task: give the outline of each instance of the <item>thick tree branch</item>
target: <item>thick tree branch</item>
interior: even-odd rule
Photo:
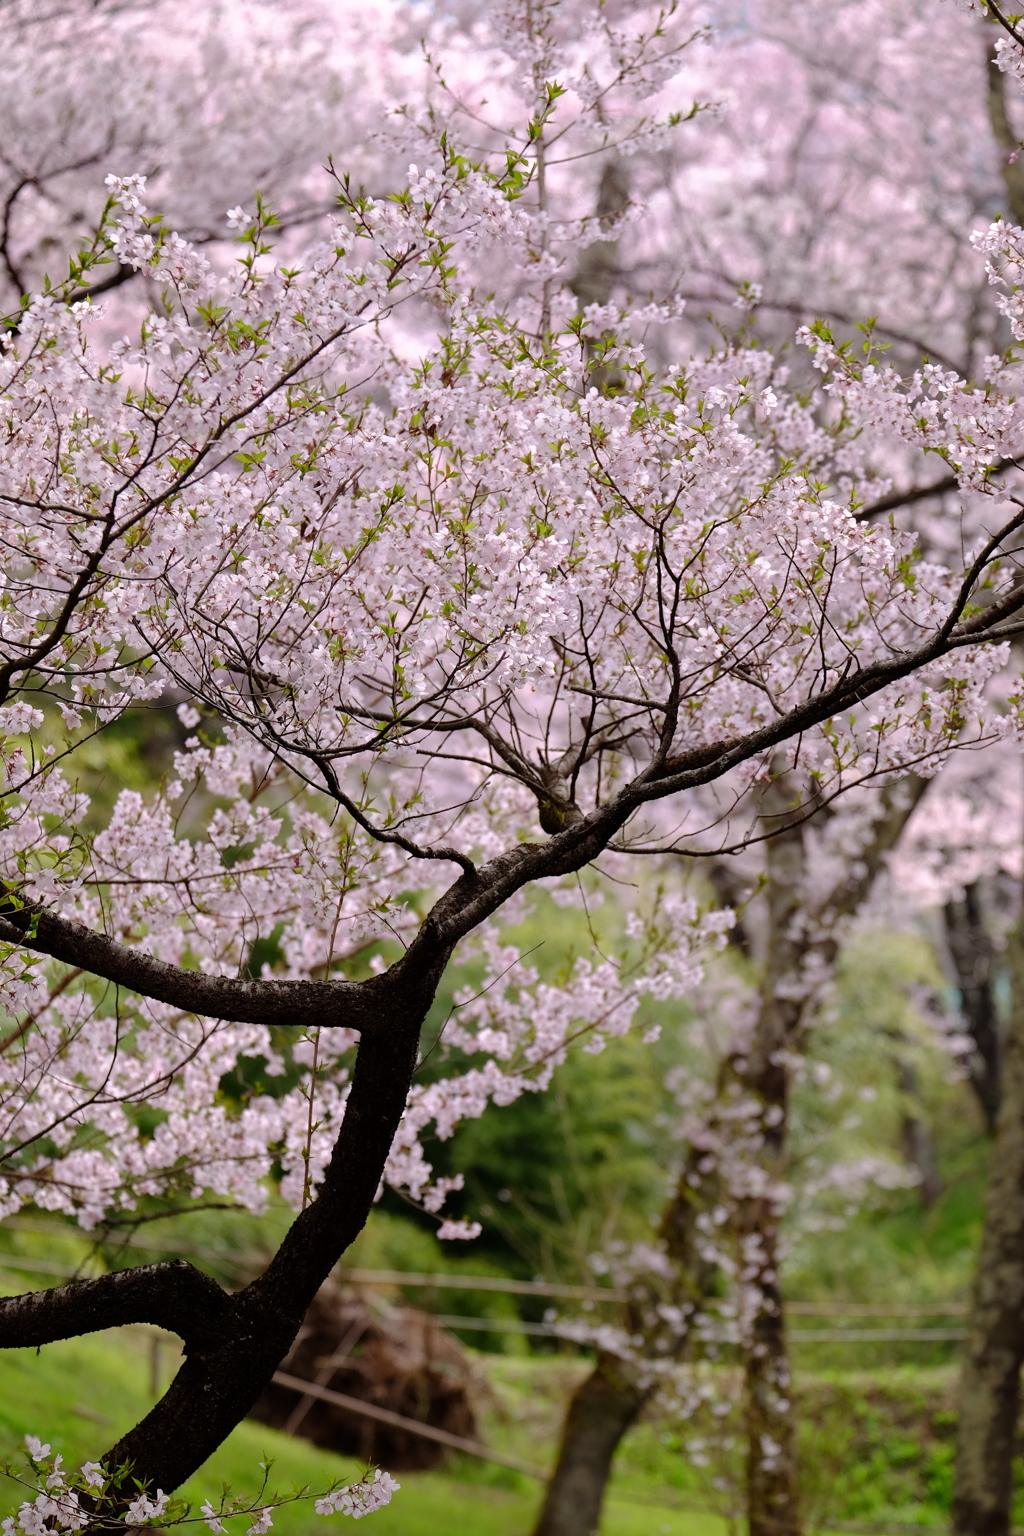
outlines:
[[[1002,638],[994,626],[1009,614],[1024,608],[1024,584],[965,622],[956,622],[969,594],[961,594],[941,629],[921,646],[865,668],[843,673],[836,683],[766,725],[728,742],[704,743],[638,775],[606,803],[542,843],[520,844],[479,867],[473,880],[464,875],[436,903],[405,958],[440,941],[452,947],[528,882],[575,872],[601,854],[639,806],[712,782],[737,766],[767,752],[967,644]]]
[[[188,1351],[204,1351],[215,1347],[221,1338],[232,1307],[232,1298],[211,1278],[182,1259],[169,1262],[116,1271],[97,1278],[79,1280],[57,1287],[0,1299],[0,1348],[32,1347],[128,1324],[148,1323],[179,1335]]]
[[[609,802],[540,844],[517,844],[472,873],[464,873],[435,904],[403,958],[387,972],[364,983],[240,981],[183,971],[53,914],[8,903],[0,915],[0,940],[24,945],[191,1012],[251,1022],[342,1023],[364,1030],[342,1128],[317,1198],[296,1220],[265,1274],[232,1299],[219,1318],[209,1348],[192,1348],[167,1393],[144,1420],[108,1453],[106,1465],[137,1467],[151,1484],[170,1491],[195,1471],[246,1414],[284,1355],[314,1294],[366,1220],[406,1104],[422,1025],[454,945],[529,881],[574,872],[597,857],[640,805],[715,779],[963,645],[983,643],[999,620],[1024,607],[1024,587],[1011,590],[982,614],[960,623],[970,593],[965,585],[940,628],[920,646],[863,669],[843,671],[833,684],[766,726],[725,743],[705,744],[653,766],[621,789]],[[128,1312],[105,1300],[113,1291],[81,1292],[71,1288],[64,1320],[49,1330],[83,1331],[68,1321],[83,1295],[95,1300],[89,1316],[124,1321]],[[189,1321],[175,1296],[167,1302],[164,1325],[183,1329]],[[151,1290],[145,1298],[145,1320],[158,1322]]]
[[[1024,607],[1024,583],[964,622],[959,618],[971,594],[966,581],[941,628],[920,646],[864,668],[844,670],[835,683],[760,728],[726,742],[706,743],[649,766],[606,803],[541,843],[519,844],[463,876],[436,902],[402,961],[385,973],[362,982],[245,980],[201,975],[163,962],[71,921],[30,906],[0,908],[0,941],[35,949],[149,997],[195,1013],[236,1022],[339,1025],[364,1030],[373,1024],[388,989],[405,986],[405,975],[419,967],[433,967],[441,950],[448,954],[457,942],[500,908],[510,896],[534,880],[573,873],[600,855],[639,806],[713,781],[740,764],[769,751],[961,647],[1001,636],[995,626]],[[1023,518],[1019,513],[989,544],[994,548]]]
[[[1002,620],[1018,612],[1024,604],[1024,582],[1019,582],[1002,598],[997,600],[960,625],[957,630],[958,636],[969,636],[990,631],[992,636],[997,639],[1002,638],[996,627]]]
[[[9,899],[0,911],[0,942],[35,950],[149,998],[194,1013],[231,1022],[287,1025],[300,1027],[340,1025],[360,1031],[373,1025],[377,977],[358,983],[332,979],[316,981],[246,979],[207,975],[170,964],[136,949],[127,947],[88,927],[28,903],[16,908]]]
[[[853,514],[856,521],[867,521],[873,517],[907,506],[914,505],[925,499],[955,491],[959,488],[959,480],[956,474],[951,473],[929,484],[892,493],[860,508]],[[1020,467],[1019,457],[999,459],[987,472],[989,477]]]
[[[994,627],[1004,618],[1024,608],[1024,585],[1016,585],[1005,596],[964,622],[956,622],[965,600],[952,609],[941,631],[916,649],[894,655],[892,659],[843,672],[832,687],[808,699],[769,724],[729,743],[704,744],[667,760],[657,777],[641,776],[624,794],[632,790],[640,801],[654,800],[710,781],[742,763],[825,721],[967,644],[1003,639],[1003,633]]]
[[[249,1411],[291,1345],[313,1296],[364,1224],[375,1199],[386,1160],[403,1113],[417,1057],[420,1030],[450,952],[435,941],[427,964],[414,959],[402,967],[402,986],[383,997],[379,1025],[360,1045],[344,1120],[316,1199],[297,1217],[266,1272],[231,1300],[231,1308],[213,1348],[189,1352],[170,1387],[148,1415],[106,1454],[105,1464],[112,1469],[126,1465],[142,1470],[150,1486],[173,1490],[199,1467]],[[125,1502],[134,1494],[130,1473],[122,1491]]]

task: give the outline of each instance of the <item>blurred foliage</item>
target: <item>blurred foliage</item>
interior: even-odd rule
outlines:
[[[942,981],[926,937],[907,932],[870,930],[859,934],[842,958],[833,1003],[810,1033],[807,1080],[794,1096],[794,1178],[798,1188],[812,1180],[835,1181],[813,1201],[816,1220],[796,1222],[786,1263],[787,1292],[802,1299],[917,1304],[967,1300],[980,1229],[988,1153],[982,1118],[958,1061],[946,1051],[928,1018]],[[905,1161],[904,1128],[907,1116],[918,1118],[932,1145],[941,1191],[930,1205],[923,1200],[920,1187],[869,1190],[863,1199],[835,1173],[845,1167],[854,1170],[863,1158],[886,1154],[896,1166]],[[923,1345],[885,1346],[874,1358],[922,1362]],[[848,1350],[820,1355],[822,1364],[849,1365]],[[916,1092],[909,1096],[898,1071],[900,1062],[910,1066]]]
[[[68,775],[75,788],[89,795],[92,803],[85,822],[87,828],[95,830],[105,825],[118,794],[125,789],[149,794],[172,774],[174,752],[181,749],[190,733],[179,720],[173,703],[134,707],[87,739],[85,733],[77,733],[73,773],[69,767]],[[36,735],[37,743],[52,743],[60,752],[67,734],[54,710],[44,708],[45,724]]]

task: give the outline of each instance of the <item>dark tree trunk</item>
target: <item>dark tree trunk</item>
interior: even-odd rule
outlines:
[[[898,1057],[896,1062],[897,1080],[903,1099],[903,1107],[901,1131],[905,1157],[908,1164],[919,1176],[919,1190],[922,1203],[926,1208],[932,1205],[942,1192],[943,1185],[938,1172],[933,1141],[921,1100],[918,1078],[913,1064],[904,1057]]]
[[[604,305],[609,303],[620,266],[619,244],[617,240],[599,239],[584,248],[579,254],[576,271],[570,286],[577,299],[581,311],[591,304]],[[606,158],[599,183],[596,212],[600,228],[604,231],[625,212],[629,204],[629,180],[624,161],[613,152]]]
[[[1007,202],[1006,211],[1012,223],[1024,224],[1024,158],[1018,156],[1021,144],[1011,122],[1007,99],[1008,78],[995,62],[994,46],[1001,32],[993,19],[985,28],[985,44],[987,75],[987,108],[990,125],[996,144],[1000,170]]]
[[[949,951],[956,973],[964,1022],[975,1045],[970,1067],[971,1083],[980,1104],[990,1135],[994,1131],[1000,1096],[1001,1042],[993,982],[994,949],[983,919],[977,883],[966,886],[963,898],[949,901],[944,908],[945,929]]]
[[[741,1201],[735,1221],[747,1294],[754,1302],[743,1349],[747,1446],[747,1512],[749,1536],[800,1536],[799,1485],[795,1424],[777,1248],[781,1205],[774,1190],[784,1178],[787,1153],[790,1071],[785,1057],[800,1048],[807,997],[802,975],[809,948],[805,902],[806,853],[802,825],[791,825],[785,779],[768,789],[761,806],[762,826],[775,834],[767,844],[767,952],[762,973],[760,1005],[742,1080],[758,1102],[761,1172],[768,1182],[765,1194]]]
[[[573,1394],[563,1426],[558,1459],[550,1478],[533,1536],[588,1536],[598,1528],[603,1498],[617,1445],[655,1392],[654,1383],[642,1383],[642,1362],[631,1363],[601,1351],[593,1370]],[[699,1241],[699,1216],[717,1202],[718,1184],[715,1174],[698,1172],[705,1155],[703,1148],[693,1147],[689,1152],[674,1195],[663,1216],[660,1234],[673,1267],[670,1301],[699,1310],[711,1294],[717,1270],[702,1257]],[[631,1333],[651,1330],[644,1323],[662,1297],[651,1284],[648,1294],[634,1297],[626,1323]],[[686,1346],[663,1324],[661,1330],[678,1356]]]
[[[959,1396],[960,1412],[954,1482],[953,1527],[958,1536],[1006,1536],[1010,1529],[1013,1446],[1020,1401],[1020,1375],[1024,1352],[1024,938],[1020,924],[1011,938],[1012,1009],[1006,1035],[1002,1079],[1002,1097],[996,1123],[991,1172],[967,1344],[964,1355]]]
[[[749,1341],[744,1351],[745,1407],[747,1446],[747,1503],[749,1536],[797,1536],[800,1531],[799,1502],[799,1473],[796,1450],[796,1433],[783,1301],[777,1275],[777,1213],[772,1202],[766,1202],[763,1211],[755,1211],[751,1231],[759,1239],[760,1271],[756,1281],[761,1296]]]
[[[744,1352],[748,1472],[748,1519],[751,1536],[799,1536],[796,1452],[783,1312],[776,1261],[777,1211],[771,1198],[743,1201],[737,1214],[735,1237],[748,1251],[748,1282],[756,1299]],[[802,1003],[782,999],[783,983],[807,948],[798,926],[803,869],[802,829],[787,826],[788,806],[784,792],[768,794],[761,813],[773,837],[769,845],[768,918],[770,936],[758,1020],[746,1058],[727,1057],[719,1074],[715,1101],[730,1107],[738,1083],[756,1096],[759,1107],[757,1132],[770,1173],[777,1177],[784,1151],[789,1075],[780,1055],[795,1038],[802,1014]],[[561,1450],[533,1536],[588,1536],[595,1529],[614,1451],[652,1391],[638,1395],[639,1369],[617,1362],[613,1373],[599,1363],[573,1398],[563,1430]],[[705,1146],[692,1145],[675,1194],[663,1220],[661,1233],[676,1274],[677,1299],[700,1306],[710,1295],[715,1271],[699,1253],[699,1216],[719,1201],[722,1183]],[[638,1300],[633,1307],[640,1330],[648,1305]],[[585,1480],[590,1502],[581,1507],[576,1492]],[[685,1351],[686,1338],[675,1341],[677,1355]]]
[[[327,1276],[364,1225],[375,1198],[383,1166],[403,1112],[416,1057],[421,1019],[418,1014],[360,1045],[347,1113],[317,1199],[297,1218],[267,1270],[233,1299],[216,1343],[189,1353],[162,1400],[103,1458],[108,1465],[142,1468],[150,1485],[172,1491],[196,1471],[252,1407],[293,1342],[306,1311]]]
[[[346,1114],[316,1198],[295,1220],[266,1272],[233,1297],[184,1262],[152,1266],[0,1301],[0,1348],[43,1343],[133,1321],[145,1321],[172,1328],[182,1336],[186,1357],[164,1396],[102,1459],[115,1477],[120,1500],[103,1511],[102,1523],[112,1523],[139,1483],[170,1493],[197,1470],[247,1414],[287,1352],[317,1291],[365,1222],[375,1198],[383,1168],[405,1106],[417,1057],[420,1029],[448,955],[441,950],[424,966],[412,966],[399,990],[377,992],[381,1008],[372,1028],[363,1029]]]
[[[590,305],[608,305],[620,270],[619,240],[603,238],[591,243],[580,252],[571,286],[581,313]],[[627,210],[629,203],[629,179],[625,163],[616,152],[605,159],[599,184],[596,212],[600,229],[605,232]],[[604,394],[620,392],[624,381],[621,368],[615,363],[601,365],[597,355],[600,343],[591,335],[585,344],[590,369],[588,383]]]
[[[547,1487],[545,1498],[534,1531],[534,1536],[597,1536],[602,1503],[614,1455],[619,1443],[650,1397],[650,1389],[640,1386],[637,1368],[601,1351],[594,1369],[573,1393],[565,1421],[558,1460]]]
[[[758,1095],[765,1132],[765,1156],[777,1176],[785,1154],[788,1078],[780,1052],[799,1046],[807,1000],[787,1000],[785,995],[813,949],[830,968],[838,947],[834,919],[859,910],[888,852],[894,847],[927,782],[910,776],[886,792],[856,868],[831,892],[826,906],[833,917],[824,943],[801,923],[804,847],[801,827],[793,826],[784,786],[765,798],[762,822],[769,833],[768,948],[759,1014],[748,1061],[727,1057],[719,1074],[715,1099],[729,1107],[738,1082]],[[751,1325],[746,1375],[748,1454],[748,1514],[751,1532],[787,1536],[799,1531],[798,1474],[783,1305],[777,1270],[777,1213],[771,1200],[747,1203],[739,1214],[738,1235],[754,1237],[758,1253],[753,1280],[759,1299]],[[637,1374],[604,1371],[599,1363],[572,1401],[563,1429],[561,1449],[533,1536],[588,1536],[599,1516],[602,1488],[595,1487],[595,1468],[607,1479],[618,1440],[609,1445],[610,1425],[619,1423],[619,1440],[636,1418]],[[701,1254],[698,1217],[722,1202],[721,1176],[705,1146],[693,1145],[662,1223],[661,1235],[675,1271],[673,1301],[686,1301],[699,1310],[713,1294],[717,1270]],[[570,1492],[578,1465],[590,1468],[589,1526],[580,1521]],[[577,1401],[606,1403],[601,1456],[594,1455],[595,1434]],[[635,1301],[632,1332],[643,1331],[643,1315],[660,1299],[652,1287],[650,1296]],[[735,882],[711,874],[717,890],[735,892]],[[674,1339],[677,1356],[685,1353],[689,1339]],[[613,1412],[609,1399],[617,1393],[617,1406]]]

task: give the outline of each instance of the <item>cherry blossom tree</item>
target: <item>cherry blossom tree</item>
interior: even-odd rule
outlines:
[[[623,264],[629,286],[669,279],[666,254],[673,262],[671,282],[689,296],[692,322],[708,311],[728,326],[738,291],[745,296],[759,333],[775,340],[802,321],[823,318],[850,334],[870,316],[908,372],[922,354],[973,373],[987,352],[1001,349],[997,315],[966,240],[971,230],[1001,213],[1017,221],[1021,167],[1014,155],[1022,131],[1016,94],[999,70],[986,77],[986,61],[996,41],[993,27],[960,6],[847,0],[839,7],[803,0],[764,4],[718,5],[712,15],[716,43],[692,58],[695,92],[722,106],[636,171],[638,194],[645,200],[647,240],[634,238]],[[670,248],[659,237],[670,221],[674,236]]]
[[[735,1024],[727,1029],[715,1077],[702,1101],[687,1084],[683,1125],[688,1150],[662,1221],[660,1248],[615,1280],[628,1288],[630,1322],[620,1337],[601,1336],[596,1367],[575,1392],[568,1410],[560,1452],[536,1529],[538,1536],[567,1536],[581,1518],[595,1529],[613,1453],[638,1414],[654,1398],[678,1393],[675,1367],[723,1331],[708,1309],[725,1272],[731,1278],[729,1342],[738,1348],[745,1376],[742,1412],[746,1445],[746,1516],[752,1532],[792,1532],[801,1529],[795,1410],[786,1338],[780,1231],[793,1195],[789,1127],[792,1086],[816,1008],[831,982],[845,927],[863,906],[928,784],[915,774],[879,790],[850,794],[833,813],[810,819],[790,808],[801,799],[785,775],[772,780],[759,799],[764,858],[745,871],[748,889],[762,888],[761,965],[756,993],[739,1006],[730,998]]]
[[[972,1028],[966,1043],[973,1047],[972,1080],[993,1136],[992,1163],[972,1306],[971,1325],[961,1376],[954,1513],[960,1531],[1009,1527],[1015,1430],[1019,1401],[1019,1379],[1024,1347],[1014,1299],[1021,1284],[1024,1224],[1019,1197],[1021,1171],[1019,1137],[1024,1105],[1021,1096],[1021,932],[1020,905],[1024,787],[1019,751],[990,748],[975,762],[968,755],[949,764],[912,824],[906,843],[894,860],[893,876],[904,897],[924,908],[946,907],[946,927],[959,939],[965,930],[948,922],[949,906],[962,906],[977,926],[980,963],[986,969],[997,955],[1005,968],[1010,1000],[1000,1029],[980,1038]],[[978,972],[969,970],[967,954],[957,958],[968,1025],[973,1024],[970,1011],[995,1026],[993,1004],[983,997],[981,1010],[968,989]],[[990,889],[999,878],[1009,899],[1000,924],[978,911],[976,894],[984,876]]]
[[[765,349],[732,347],[660,370],[650,364],[643,334],[678,317],[676,304],[588,305],[581,314],[558,276],[588,239],[587,223],[553,237],[546,189],[551,145],[567,122],[587,147],[604,147],[609,102],[665,86],[664,28],[688,17],[657,17],[637,34],[600,14],[587,31],[564,26],[556,6],[502,10],[527,119],[492,155],[410,128],[424,150],[398,195],[374,200],[338,180],[336,211],[299,256],[273,259],[266,206],[231,213],[242,244],[226,272],[146,209],[141,176],[111,176],[109,209],[66,280],[24,307],[3,354],[5,580],[0,618],[0,722],[4,735],[3,911],[3,1210],[31,1201],[93,1222],[144,1197],[197,1198],[206,1189],[257,1207],[275,1160],[297,1217],[266,1271],[234,1297],[187,1264],[151,1265],[0,1302],[0,1343],[22,1346],[138,1320],[179,1331],[186,1358],[163,1400],[103,1458],[110,1500],[165,1496],[202,1463],[251,1406],[289,1346],[312,1296],[365,1221],[384,1178],[439,1213],[447,1191],[427,1166],[419,1136],[544,1084],[572,1041],[628,1028],[631,999],[686,990],[722,922],[678,905],[670,968],[639,925],[628,987],[618,966],[582,965],[569,999],[545,991],[501,939],[531,887],[695,844],[713,785],[741,842],[756,836],[772,784],[786,785],[786,825],[848,789],[934,771],[954,746],[1016,737],[1019,708],[987,712],[984,691],[1020,627],[1024,598],[1011,548],[1023,517],[992,490],[989,471],[1021,441],[1012,362],[992,361],[983,387],[929,363],[906,379],[870,352],[857,358],[822,326],[803,338],[822,382],[809,395],[789,393],[785,371]],[[73,772],[77,749],[127,711],[159,706],[172,689],[190,737],[159,795],[123,794],[98,830]],[[920,558],[913,537],[857,513],[885,491],[893,446],[908,462],[935,453],[992,514],[959,563]],[[487,1007],[461,996],[455,1037],[470,1064],[443,1083],[415,1084],[421,1030],[446,965],[469,946],[491,967]],[[97,311],[79,292],[114,264],[138,270],[160,295],[131,339],[91,342]],[[256,1055],[297,1072],[298,1087],[227,1110],[214,1091],[234,1062]],[[999,227],[983,241],[1015,323],[1011,233]],[[251,975],[254,946],[273,938],[279,963]],[[594,371],[613,367],[615,391],[594,387]],[[492,255],[506,288],[480,282]],[[134,1110],[159,1107],[155,1131]]]
[[[174,226],[204,247],[225,241],[224,209],[260,193],[272,199],[283,229],[300,229],[329,206],[331,193],[322,162],[343,141],[348,169],[363,176],[387,177],[391,165],[382,146],[368,156],[368,139],[389,103],[373,59],[391,46],[393,87],[417,75],[398,20],[377,7],[323,7],[315,0],[286,6],[267,0],[251,5],[194,6],[186,17],[160,0],[73,1],[45,8],[15,0],[0,15],[8,84],[2,109],[3,155],[0,165],[0,306],[9,313],[56,272],[95,227],[103,206],[105,174],[145,172]],[[129,263],[117,263],[95,275],[103,291],[145,281]]]

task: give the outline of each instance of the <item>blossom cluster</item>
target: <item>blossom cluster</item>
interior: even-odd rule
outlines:
[[[144,1530],[159,1522],[161,1528],[199,1525],[217,1536],[225,1536],[227,1519],[249,1518],[246,1536],[264,1536],[274,1526],[273,1515],[279,1507],[312,1500],[316,1513],[324,1517],[337,1513],[359,1519],[388,1505],[401,1484],[381,1468],[371,1468],[358,1482],[333,1488],[320,1497],[303,1490],[287,1496],[270,1495],[269,1501],[251,1503],[226,1491],[216,1505],[207,1500],[196,1515],[189,1504],[161,1491],[140,1490],[120,1515],[129,1530]],[[25,1442],[29,1471],[23,1474],[5,1466],[3,1475],[29,1488],[41,1482],[33,1498],[23,1501],[16,1515],[8,1516],[0,1524],[4,1536],[51,1536],[64,1531],[75,1532],[85,1529],[101,1510],[108,1495],[108,1473],[99,1462],[86,1462],[76,1472],[65,1468],[61,1454],[51,1454],[51,1446],[29,1434]],[[266,1495],[265,1479],[260,1499]]]

